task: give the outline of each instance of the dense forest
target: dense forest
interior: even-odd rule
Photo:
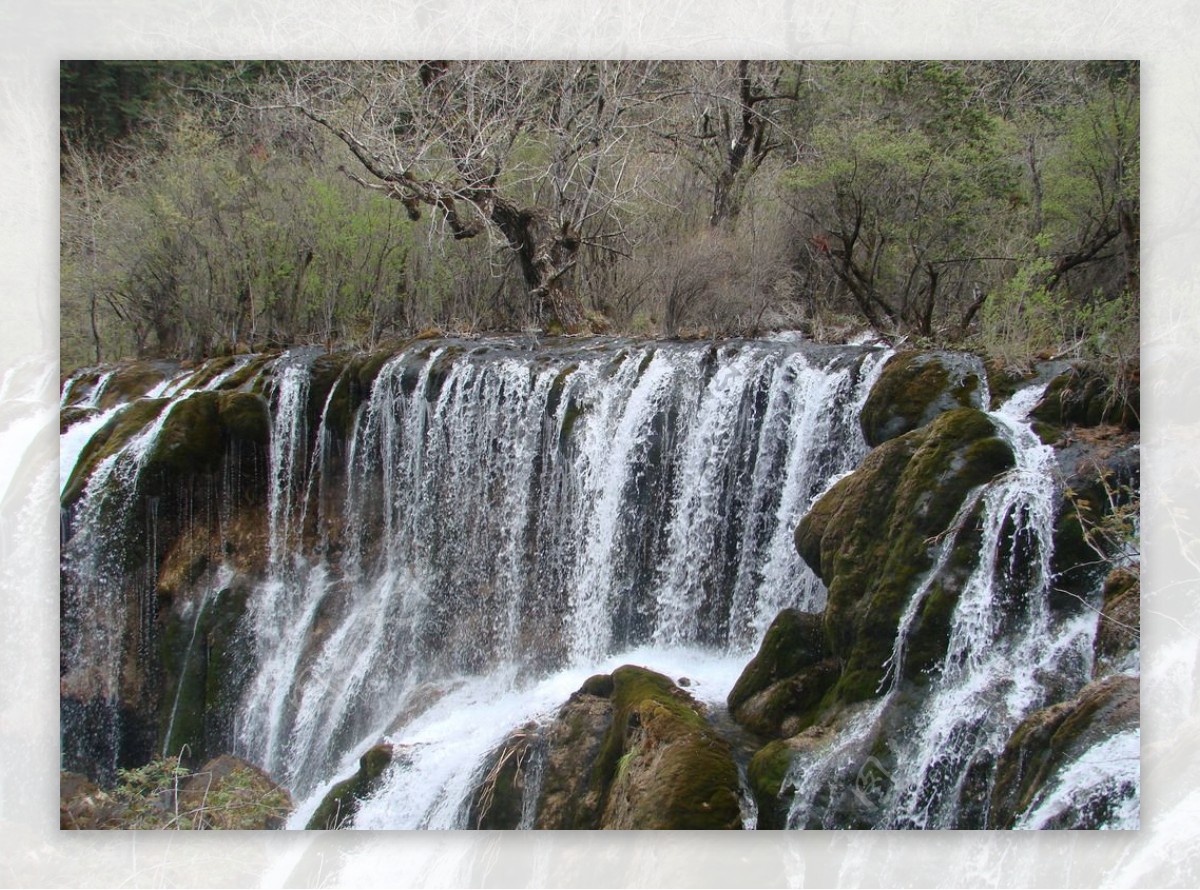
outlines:
[[[749,335],[794,328],[817,340],[840,341],[868,330],[896,341],[967,348],[1016,366],[1044,356],[1103,359],[1123,370],[1137,358],[1139,269],[1139,70],[1136,62],[978,61],[67,62],[61,64],[61,342],[63,369],[137,355],[191,359],[298,343],[367,347],[430,329],[459,333],[494,331],[610,332],[669,337]]]

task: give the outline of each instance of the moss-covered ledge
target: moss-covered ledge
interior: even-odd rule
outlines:
[[[899,353],[889,359],[867,398],[860,416],[860,424],[867,443],[873,447],[928,424],[943,412],[962,407],[984,408],[979,362],[968,353],[909,351]]]
[[[942,413],[933,423],[885,443],[870,454],[858,470],[835,485],[818,501],[797,527],[795,538],[798,552],[827,585],[828,597],[823,624],[830,649],[842,667],[842,674],[826,699],[826,704],[856,702],[875,696],[885,676],[885,663],[891,655],[900,617],[923,576],[932,566],[934,542],[946,532],[971,491],[1013,465],[1014,456],[987,416],[976,409],[962,408]],[[953,585],[942,584],[937,608],[941,611],[952,608],[958,594]],[[925,660],[935,657],[939,641],[923,640],[922,647]]]

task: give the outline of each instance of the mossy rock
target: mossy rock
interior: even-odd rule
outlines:
[[[267,448],[270,439],[271,423],[269,408],[265,400],[260,396],[248,392],[233,391],[217,393],[218,420],[226,440],[233,443]]]
[[[144,362],[140,361],[126,364],[117,368],[102,392],[98,404],[99,409],[105,410],[142,397],[156,385],[164,381],[178,370],[177,366],[161,362]]]
[[[1071,368],[1051,381],[1038,405],[1032,410],[1031,417],[1042,422],[1062,426],[1076,426],[1093,427],[1105,424],[1114,424],[1128,430],[1137,430],[1140,426],[1140,376],[1136,367],[1130,370],[1123,381],[1115,381],[1110,374],[1094,366],[1082,365]]]
[[[163,671],[163,693],[159,701],[159,748],[177,756],[186,751],[187,763],[193,764],[234,744],[236,709],[249,674],[251,658],[242,628],[250,590],[245,584],[226,588],[192,603],[192,611],[168,607],[169,599],[164,596],[164,587],[160,584],[160,614],[159,653]],[[177,584],[191,576],[189,586],[201,577],[209,564],[207,554],[198,552],[186,567],[187,576],[173,578]],[[179,561],[178,548],[169,555],[166,568]]]
[[[822,615],[785,608],[776,618],[768,629],[757,653],[744,670],[728,696],[727,703],[734,720],[751,731],[765,737],[792,735],[807,727],[815,720],[817,707],[825,694],[839,676],[838,662],[830,657]]]
[[[183,389],[202,389],[209,384],[220,374],[230,369],[237,359],[230,355],[213,358],[205,362],[184,382]]]
[[[758,808],[758,829],[780,829],[786,827],[786,810],[790,801],[783,788],[783,784],[791,765],[795,751],[786,739],[777,739],[768,743],[753,756],[747,768],[747,777]]]
[[[884,443],[869,454],[859,469],[832,487],[799,523],[795,537],[798,552],[826,584],[829,593],[823,622],[831,650],[844,666],[843,674],[826,703],[859,701],[879,694],[885,663],[892,653],[900,616],[924,573],[932,567],[933,541],[945,533],[971,491],[1013,465],[1012,449],[998,436],[990,420],[977,409],[961,408],[944,412],[931,424]],[[939,596],[926,606],[943,614],[954,607],[950,600]],[[944,583],[944,593],[956,597],[955,584]],[[936,651],[924,652],[925,662],[937,656]]]
[[[84,407],[66,407],[61,410],[60,415],[60,435],[64,433],[71,427],[79,423],[95,416],[99,413],[96,409]]]
[[[353,818],[362,802],[378,788],[380,778],[395,756],[391,744],[379,744],[370,749],[360,757],[358,770],[353,776],[337,784],[327,793],[306,825],[306,830],[329,830],[345,828],[352,824]]]
[[[217,386],[216,390],[220,392],[242,390],[255,381],[260,380],[263,369],[281,353],[275,352],[270,352],[258,355],[251,358]]]
[[[1140,717],[1139,678],[1122,675],[1114,675],[1089,684],[1072,699],[1032,713],[1020,723],[1006,744],[997,765],[988,817],[988,828],[1010,829],[1036,800],[1041,790],[1049,786],[1060,769],[1079,757],[1100,741],[1118,733],[1138,726]],[[1066,827],[1086,828],[1095,826],[1081,824]]]
[[[732,714],[739,724],[762,737],[785,737],[794,735],[814,724],[817,720],[824,697],[841,676],[840,665],[836,659],[826,658],[772,684],[743,701]]]
[[[174,404],[154,442],[146,462],[146,471],[157,471],[175,478],[184,477],[200,472],[210,472],[216,469],[224,454],[220,413],[220,395],[216,392],[199,392]]]
[[[982,502],[980,502],[963,524],[962,529],[952,544],[952,550],[936,579],[931,582],[917,611],[906,638],[901,675],[904,680],[923,685],[928,681],[928,676],[942,661],[947,651],[954,613],[960,595],[976,566],[981,544]]]
[[[707,727],[698,727],[689,719],[681,715],[670,705],[651,698],[637,706],[637,723],[630,728],[624,754],[609,791],[602,827],[612,829],[742,829],[738,775],[729,746]]]
[[[610,683],[593,676],[564,706],[545,733],[545,771],[535,827],[540,828],[611,828],[616,829],[741,828],[738,775],[731,748],[708,724],[695,700],[667,677],[644,668],[626,665],[613,671]]]
[[[96,467],[105,459],[117,453],[148,425],[153,422],[169,403],[169,399],[141,399],[125,407],[96,432],[81,452],[63,493],[62,502],[64,507],[74,503],[83,492]]]
[[[972,356],[960,353],[912,351],[898,354],[889,359],[866,401],[860,416],[860,423],[865,439],[872,447],[926,425],[944,411],[964,407],[983,407],[977,364]]]
[[[316,357],[313,361],[310,370],[308,397],[308,403],[306,407],[306,417],[309,429],[315,431],[319,425],[332,391],[340,380],[352,357],[351,353],[331,353]]]
[[[536,829],[595,829],[600,827],[605,787],[593,781],[595,766],[613,721],[612,683],[610,675],[598,675],[608,677],[607,692],[600,696],[584,690],[596,688],[597,677],[590,678],[582,689],[572,694],[545,731],[545,761],[542,786],[537,803]]]
[[[1064,483],[1055,524],[1051,562],[1053,581],[1050,602],[1052,608],[1064,611],[1073,610],[1094,593],[1112,564],[1122,558],[1117,541],[1110,533],[1115,533],[1119,524],[1114,522],[1114,511],[1128,511],[1138,496],[1140,483],[1140,453],[1132,433],[1094,442],[1076,440],[1056,450]]]
[[[1094,657],[1098,669],[1103,670],[1121,663],[1140,648],[1140,583],[1138,574],[1126,568],[1117,568],[1112,571],[1106,580],[1103,593],[1103,604],[1094,644]]]
[[[468,828],[481,830],[514,829],[521,827],[527,790],[526,781],[530,774],[534,759],[544,754],[537,723],[531,723],[509,735],[486,759],[468,807]]]
[[[993,410],[997,408],[1013,395],[1026,383],[1032,378],[1026,369],[1010,364],[998,359],[993,359],[985,362],[985,371],[989,390],[991,397],[989,408]]]
[[[76,372],[66,377],[60,377],[59,393],[66,395],[62,405],[68,407],[78,407],[80,401],[94,389],[102,374],[102,368],[93,368]],[[70,390],[65,390],[69,384]]]
[[[792,676],[827,657],[829,652],[824,633],[824,623],[821,615],[793,609],[784,609],[772,621],[755,656],[747,665],[729,693],[727,703],[731,712],[736,711],[742,703],[781,679]]]

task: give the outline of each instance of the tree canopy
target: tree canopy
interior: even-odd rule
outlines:
[[[362,346],[432,328],[462,330],[618,331],[646,335],[752,334],[784,327],[831,339],[861,330],[975,348],[1020,364],[1039,354],[1136,356],[1139,276],[1139,70],[1136,62],[958,61],[729,61],[424,61],[402,62],[62,62],[62,337],[64,366],[134,354],[188,356],[301,342]]]

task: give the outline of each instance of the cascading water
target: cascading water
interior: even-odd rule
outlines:
[[[418,341],[372,365],[339,365],[330,379],[318,350],[297,350],[260,363],[236,387],[263,395],[270,408],[261,468],[261,561],[222,556],[207,568],[205,594],[179,606],[185,643],[180,676],[228,584],[246,592],[230,749],[280,780],[299,801],[289,826],[302,828],[332,785],[354,771],[358,757],[382,740],[396,753],[377,790],[357,809],[355,828],[462,827],[485,760],[518,727],[542,727],[588,676],[634,662],[688,681],[689,693],[718,710],[774,617],[784,608],[821,612],[826,588],[797,554],[793,532],[814,501],[867,456],[858,417],[890,351],[866,347],[827,348],[783,340],[708,344],[658,344],[605,340],[536,344],[496,339]],[[971,493],[931,553],[932,567],[904,609],[879,697],[846,711],[830,741],[796,757],[786,785],[795,790],[788,827],[945,827],[961,825],[965,787],[990,770],[1017,723],[1050,700],[1047,684],[1078,689],[1090,674],[1095,615],[1056,616],[1045,606],[1057,493],[1051,449],[1037,441],[1024,417],[1042,390],[1030,387],[990,416],[1016,456],[1016,468]],[[173,408],[197,390],[222,386],[242,361],[198,387],[186,373],[165,379],[150,394],[167,400],[155,419],[94,469],[76,506],[63,568],[74,597],[64,625],[65,690],[78,677],[112,697],[120,675],[123,589],[113,544],[133,515],[138,474]],[[916,699],[900,684],[907,638],[925,596],[967,523],[978,522],[981,558],[959,596],[945,659]],[[1040,827],[1129,785],[1128,767],[1089,771],[1081,760],[1021,814],[1018,827]],[[64,434],[63,483],[90,438],[129,406],[99,409],[108,378],[97,378],[86,394],[70,396],[93,412]],[[533,826],[540,762],[535,748],[520,814],[523,827]],[[178,687],[168,705],[167,744],[183,698]],[[1114,809],[1113,824],[1137,818],[1135,806]],[[1137,742],[1121,735],[1110,742],[1126,754]],[[884,734],[890,754],[886,764],[876,756]]]
[[[1054,528],[1058,495],[1053,449],[1039,441],[1025,417],[1046,388],[1044,384],[1021,390],[990,416],[1013,449],[1017,465],[980,491],[971,492],[941,542],[932,568],[914,593],[900,621],[883,697],[861,707],[829,746],[796,759],[784,784],[794,789],[788,828],[841,827],[849,820],[864,828],[961,828],[971,782],[983,786],[1020,720],[1058,695],[1082,688],[1091,676],[1096,617],[1094,609],[1063,617],[1052,615],[1049,605]],[[907,632],[929,582],[941,569],[966,518],[982,498],[980,558],[960,596],[954,613],[947,652],[915,707],[898,685]],[[1124,795],[1111,827],[1137,827],[1136,764],[1127,760],[1116,769],[1071,767],[1046,802],[1022,816],[1023,827],[1038,827],[1057,801],[1089,793],[1080,783],[1092,781],[1091,793]],[[887,767],[874,753],[884,738],[892,753]],[[1129,742],[1105,741],[1128,752]]]
[[[529,355],[509,345],[451,344],[413,346],[383,364],[355,421],[346,450],[341,545],[312,551],[282,541],[286,529],[300,530],[305,503],[287,501],[283,479],[297,492],[313,484],[297,476],[326,471],[317,455],[307,465],[298,451],[303,362],[276,378],[270,468],[271,569],[251,600],[257,665],[241,710],[239,751],[285,781],[302,798],[318,793],[367,746],[385,736],[407,746],[405,725],[416,714],[458,722],[463,696],[510,704],[510,715],[494,722],[496,737],[553,706],[534,691],[558,675],[580,680],[618,653],[651,642],[663,650],[702,644],[741,664],[775,605],[812,605],[814,593],[766,590],[762,577],[773,561],[812,578],[793,550],[779,546],[828,476],[852,469],[866,452],[856,415],[885,356],[880,350],[806,351],[787,344],[751,343],[723,347],[602,344]],[[456,782],[468,783],[475,761],[449,756],[444,741],[431,755],[456,762]],[[476,730],[477,760],[490,743]],[[425,812],[413,824],[440,820]]]

